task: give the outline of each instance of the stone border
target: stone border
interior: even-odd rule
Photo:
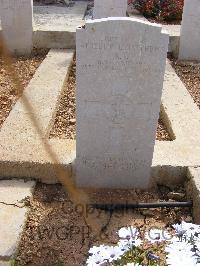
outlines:
[[[75,145],[75,141],[64,139],[48,139],[49,131],[54,119],[59,99],[65,79],[69,73],[69,69],[73,56],[73,50],[50,50],[50,52],[37,70],[33,78],[23,93],[31,100],[35,114],[39,114],[38,119],[43,131],[43,135],[42,139],[38,135],[33,126],[28,113],[23,106],[22,99],[19,99],[3,125],[0,132],[0,178],[9,178],[13,177],[38,179],[45,183],[56,183],[57,180],[54,169],[54,164],[44,150],[43,139],[48,142],[56,154],[60,163],[68,172],[72,172],[76,156]],[[156,141],[152,165],[152,176],[158,183],[172,186],[184,182],[187,174],[187,167],[193,167],[200,166],[200,125],[200,112],[187,90],[167,60],[162,100],[161,114],[163,120],[175,141]]]
[[[75,52],[71,50],[51,50],[48,54],[37,70],[33,78],[25,89],[22,97],[17,102],[11,111],[8,117],[3,124],[0,133],[0,177],[3,178],[17,177],[28,178],[38,178],[47,183],[56,181],[53,162],[52,162],[44,148],[43,140],[45,139],[54,150],[60,162],[67,168],[73,160],[75,147],[73,142],[69,140],[62,140],[52,139],[48,141],[48,135],[56,113],[55,113],[63,87],[65,80],[68,76],[71,63]],[[39,136],[32,122],[31,118],[33,113],[37,115],[37,120],[41,128],[42,136]],[[28,99],[32,106],[32,110],[27,111],[24,105],[24,98]]]
[[[0,199],[0,265],[4,266],[6,265],[10,265],[9,261],[14,258],[16,254],[20,240],[27,218],[29,210],[30,209],[26,203],[27,199],[32,197],[33,192],[35,187],[35,182],[31,181],[28,182],[23,180],[0,180],[0,192],[1,190]]]
[[[187,173],[188,182],[186,184],[187,193],[187,197],[191,199],[193,202],[193,215],[195,223],[200,224],[200,167],[189,167]]]

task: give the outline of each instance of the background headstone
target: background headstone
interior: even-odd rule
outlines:
[[[160,106],[168,42],[168,35],[161,33],[161,27],[157,25],[131,18],[110,18],[106,19],[89,21],[84,28],[77,29],[77,105],[76,174],[77,186],[90,187],[127,188],[133,187],[146,188],[149,182],[153,151]]]
[[[29,54],[32,49],[32,36],[33,28],[32,30],[33,12],[33,0],[0,0],[0,14],[2,27],[3,31],[2,36],[3,34],[3,39],[7,47],[11,52],[22,55]]]
[[[179,52],[179,59],[182,60],[200,60],[200,0],[185,0],[184,2],[184,6],[183,17],[181,27],[180,45]]]
[[[126,16],[127,6],[127,0],[94,0],[94,5],[93,18],[96,19],[111,17],[124,17]]]

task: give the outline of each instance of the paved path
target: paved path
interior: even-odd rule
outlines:
[[[24,180],[1,180],[0,183],[0,266],[9,265],[9,260],[14,256],[18,246],[23,228],[26,221],[28,209],[25,203],[32,195],[33,190],[35,185],[35,181],[30,181],[24,182]]]

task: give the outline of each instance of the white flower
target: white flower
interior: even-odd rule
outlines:
[[[100,253],[104,247],[104,245],[99,245],[101,246],[92,246],[94,247],[90,248],[89,253],[91,255]]]
[[[90,255],[86,262],[88,266],[97,265],[101,265],[105,263],[106,262],[111,262],[118,259],[123,255],[126,250],[122,250],[119,246],[112,246],[100,245],[99,247],[95,246],[94,245],[91,249],[90,247],[89,253]]]
[[[161,229],[150,229],[149,231],[145,233],[145,238],[152,243],[166,241],[172,240],[170,239],[172,238],[168,232]]]
[[[104,262],[104,260],[101,254],[94,254],[90,256],[89,257],[86,262],[86,265],[89,266],[102,265]]]
[[[167,265],[172,266],[197,266],[195,257],[190,257],[186,255],[184,255],[181,257],[175,254],[172,258],[172,256],[167,257],[166,261],[167,263]]]
[[[178,237],[183,238],[189,239],[189,238],[193,237],[197,234],[200,234],[200,226],[192,223],[187,223],[183,221],[182,222],[181,224],[174,224],[173,227],[176,231]]]
[[[112,262],[114,260],[120,259],[121,257],[124,253],[123,249],[122,251],[121,248],[118,246],[107,246],[105,253],[103,256],[104,256],[104,260],[106,261],[107,260],[108,262]]]
[[[118,234],[120,238],[128,239],[129,238],[136,238],[138,235],[139,234],[138,229],[132,226],[128,226],[130,227],[122,227],[122,228],[118,230]]]
[[[192,266],[196,265],[196,261],[197,257],[195,256],[194,255],[193,250],[192,252],[193,245],[185,241],[175,241],[175,239],[174,238],[173,242],[168,245],[165,249],[166,252],[168,252],[166,262],[167,260],[167,265],[174,266]]]
[[[138,239],[134,239],[130,238],[132,239],[121,239],[118,241],[118,245],[121,249],[122,250],[126,251],[135,246],[136,247],[141,245],[142,241],[141,239],[137,238]]]

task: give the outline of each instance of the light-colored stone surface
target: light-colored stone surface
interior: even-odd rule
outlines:
[[[3,260],[8,260],[12,258],[15,254],[21,235],[26,219],[28,210],[27,207],[21,206],[20,202],[26,199],[26,197],[31,197],[35,182],[26,182],[26,183],[22,180],[2,180],[0,183],[0,260],[2,260],[1,265],[7,265],[8,262],[3,262]]]
[[[161,111],[167,113],[167,116],[164,122],[172,128],[171,134],[175,135],[176,142],[184,143],[183,147],[188,143],[195,145],[197,150],[200,145],[200,112],[197,106],[194,102],[188,91],[185,86],[177,75],[168,60],[166,67],[165,78],[163,89],[162,98],[162,106]]]
[[[126,16],[127,6],[127,0],[94,0],[94,5],[93,18],[96,19],[112,17],[124,17]]]
[[[173,25],[169,24],[171,25],[162,25],[163,30],[164,30],[172,37],[178,36],[179,38],[180,34],[180,30],[181,26],[179,25]]]
[[[21,200],[27,197],[31,197],[33,190],[35,182],[33,181],[24,182],[24,180],[3,180],[1,181],[0,182],[0,200],[1,204],[3,202],[7,204],[15,204],[18,206],[23,206],[23,202],[21,202]]]
[[[11,266],[11,265],[10,261],[0,261],[0,266]]]
[[[200,224],[200,167],[189,167],[187,172],[187,176],[189,180],[187,184],[187,194],[188,198],[191,198],[193,202],[193,215],[195,222],[195,223]]]
[[[87,6],[87,2],[81,1],[77,1],[73,6],[69,7],[44,6],[34,6],[34,25],[33,23],[34,28],[38,31],[42,30],[43,31],[66,31],[66,29],[70,32],[74,32],[77,26],[78,26],[82,25],[84,21],[83,20],[84,16]]]
[[[65,31],[51,31],[51,28],[48,29],[50,30],[44,31],[42,30],[34,31],[33,35],[33,39],[34,47],[39,48],[52,48],[57,49],[61,48],[68,49],[75,49],[76,44],[75,37],[75,28],[73,32],[69,31],[68,27],[66,27]]]
[[[33,0],[0,0],[0,12],[1,22],[3,30],[3,39],[8,49],[12,52],[19,54],[29,54],[32,49],[32,34],[33,30],[32,26],[33,18],[32,20],[33,14]]]
[[[200,60],[200,0],[185,0],[184,3],[184,7],[182,23],[181,28],[180,40],[179,59],[182,60]]]
[[[20,208],[13,206],[7,206],[0,203],[0,259],[2,260],[11,258],[15,253],[17,248],[17,246],[20,240],[20,236],[22,232],[24,224],[26,220],[26,215],[27,211],[26,208]]]
[[[127,188],[134,187],[146,188],[149,182],[155,135],[159,113],[168,41],[168,35],[161,33],[161,27],[153,24],[132,18],[106,18],[87,22],[86,27],[77,30],[77,114],[77,133],[76,181],[78,186],[93,187]]]

